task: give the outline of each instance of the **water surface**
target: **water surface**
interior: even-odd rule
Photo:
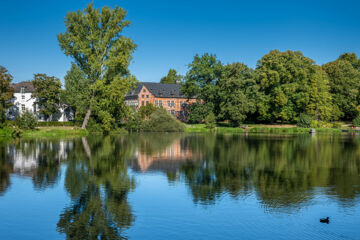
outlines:
[[[0,239],[219,239],[360,239],[360,135],[315,136],[307,135],[290,136],[284,135],[222,135],[200,134],[137,134],[128,136],[94,137],[56,140],[24,139],[13,141],[0,141]],[[321,224],[319,218],[330,216],[330,224]]]

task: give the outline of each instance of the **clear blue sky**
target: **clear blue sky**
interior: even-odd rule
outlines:
[[[299,50],[320,64],[336,59],[342,52],[354,52],[360,56],[360,1],[341,0],[343,1],[319,0],[286,1],[266,0],[258,1],[212,0],[95,0],[95,7],[119,5],[128,11],[128,20],[132,21],[131,25],[124,33],[138,44],[130,69],[139,80],[156,82],[167,73],[169,68],[174,68],[182,74],[186,73],[186,65],[191,62],[194,55],[207,52],[216,54],[223,63],[240,61],[254,68],[258,59],[273,49],[286,50]],[[89,1],[82,0],[1,0],[0,11],[0,64],[7,68],[14,77],[15,82],[32,79],[34,73],[45,73],[62,79],[70,67],[71,59],[63,54],[58,45],[56,34],[65,31],[63,20],[67,12],[84,8]]]

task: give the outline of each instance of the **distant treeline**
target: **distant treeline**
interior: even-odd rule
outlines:
[[[201,122],[209,113],[214,113],[218,120],[228,120],[237,125],[245,121],[250,122],[275,123],[293,123],[298,121],[300,115],[309,115],[315,120],[326,122],[337,120],[349,121],[357,117],[360,110],[359,92],[360,88],[360,61],[355,53],[343,53],[338,59],[320,66],[315,64],[313,60],[305,56],[299,51],[290,51],[281,52],[277,50],[272,50],[258,61],[255,69],[250,68],[244,64],[238,62],[225,65],[220,62],[214,54],[196,55],[193,60],[188,66],[188,71],[183,78],[182,89],[188,98],[196,96],[198,103],[190,106],[189,122]]]

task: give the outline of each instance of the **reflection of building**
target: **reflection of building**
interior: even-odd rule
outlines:
[[[8,115],[9,119],[13,120],[19,115],[27,111],[34,113],[40,121],[45,120],[43,116],[39,114],[39,107],[35,103],[36,99],[31,96],[34,91],[34,87],[32,82],[22,82],[11,85],[14,90],[14,98],[12,99],[13,105],[9,110]],[[59,113],[52,116],[50,118],[51,121],[68,121],[73,119],[73,112],[67,107],[63,103],[63,106],[59,107]]]
[[[39,162],[44,160],[51,161],[57,161],[59,162],[66,159],[68,155],[69,149],[73,148],[72,142],[62,141],[58,143],[45,143],[41,142],[37,143],[23,143],[19,149],[16,145],[8,145],[7,153],[13,166],[13,172],[22,175],[32,175],[32,172],[38,168],[40,164]]]
[[[140,106],[144,106],[148,104],[152,104],[156,106],[165,108],[169,113],[181,119],[185,118],[187,114],[188,105],[195,102],[195,99],[187,99],[185,95],[181,93],[179,84],[167,84],[147,82],[143,82],[138,84],[136,88],[129,93],[125,98],[125,102],[126,104],[135,108],[139,108]]]
[[[162,151],[151,154],[137,150],[135,156],[136,161],[135,166],[133,166],[135,170],[139,170],[143,172],[150,171],[159,171],[172,172],[176,172],[183,163],[192,159],[193,155],[190,149],[183,144],[182,145],[182,141],[178,140],[164,150]]]

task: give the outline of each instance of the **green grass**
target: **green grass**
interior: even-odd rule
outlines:
[[[67,137],[84,136],[88,135],[88,131],[86,130],[70,127],[43,127],[33,130],[24,130],[21,136],[21,137],[30,138],[53,137]]]
[[[14,131],[10,128],[4,127],[6,128],[0,128],[0,137],[3,138],[11,138],[12,136],[12,132]]]

